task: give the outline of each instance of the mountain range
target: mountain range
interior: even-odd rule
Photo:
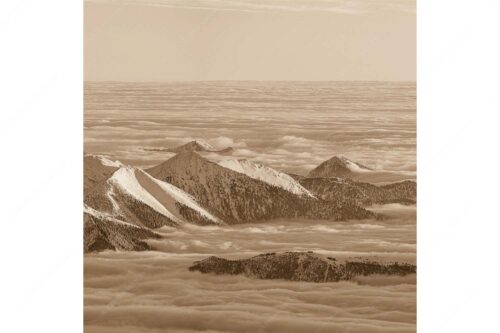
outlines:
[[[264,165],[247,160],[221,160],[216,163],[203,157],[196,152],[198,144],[191,144],[188,149],[184,144],[177,154],[164,162],[145,170],[97,155],[85,155],[84,163],[84,251],[89,252],[107,249],[122,250],[146,250],[150,248],[144,239],[160,237],[154,230],[163,226],[175,227],[187,223],[202,225],[216,225],[258,222],[280,218],[298,218],[335,221],[378,217],[364,206],[395,202],[407,204],[415,203],[416,197],[416,183],[409,181],[379,186],[338,177],[339,173],[347,174],[345,168],[371,170],[359,164],[340,158],[333,158],[323,163],[307,176],[292,176]]]
[[[198,199],[200,203],[212,209],[228,224],[262,221],[279,218],[305,218],[339,220],[356,219],[374,217],[372,213],[355,204],[345,203],[328,202],[304,195],[298,195],[280,186],[269,184],[269,170],[262,168],[259,177],[267,176],[267,182],[252,177],[210,161],[194,152],[180,153],[161,164],[145,171],[155,178],[173,185],[189,193]],[[279,173],[275,172],[274,177],[279,179]]]

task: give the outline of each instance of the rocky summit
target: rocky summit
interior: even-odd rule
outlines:
[[[383,275],[396,275],[403,276],[409,274],[416,273],[416,266],[411,264],[403,263],[397,263],[384,264],[372,261],[349,260],[339,261],[331,257],[327,257],[311,252],[286,252],[281,254],[271,253],[262,254],[248,259],[230,260],[213,256],[203,260],[195,262],[189,269],[191,271],[199,271],[202,273],[208,273],[238,275],[244,275],[251,278],[262,279],[281,279],[295,281],[320,282],[332,282],[344,280],[349,280],[356,276],[364,276],[376,274]]]

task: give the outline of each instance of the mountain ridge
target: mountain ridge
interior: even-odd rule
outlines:
[[[405,263],[401,264],[397,263],[383,264],[377,262],[365,260],[348,260],[340,261],[331,257],[326,257],[309,251],[303,252],[265,253],[246,259],[230,260],[214,256],[193,263],[189,270],[205,273],[236,275],[243,275],[250,278],[261,279],[281,279],[293,281],[302,281],[322,283],[327,282],[337,282],[343,280],[350,280],[359,275],[365,276],[374,274],[383,275],[394,275],[403,276],[416,273],[416,266]]]
[[[417,195],[416,190],[416,182],[407,180],[385,185],[376,185],[364,182],[357,181],[347,178],[337,178],[304,178],[300,180],[300,184],[316,195],[317,197],[327,201],[332,201],[349,200],[364,207],[376,204],[382,204],[397,203],[409,205],[416,203]]]
[[[234,223],[254,222],[283,217],[301,217],[338,220],[374,217],[374,214],[355,205],[348,205],[326,204],[320,200],[302,198],[281,188],[270,185],[264,182],[221,166],[204,158],[195,152],[183,152],[160,164],[145,171],[156,178],[171,183],[197,198],[204,204],[209,205],[216,211],[223,215],[225,220]]]
[[[380,216],[363,207],[375,204],[393,203],[414,204],[416,199],[416,183],[408,181],[380,186],[339,177],[315,178],[286,174],[266,166],[244,159],[213,162],[193,151],[184,151],[153,167],[145,170],[111,160],[101,155],[84,155],[84,225],[85,251],[108,249],[145,250],[149,247],[142,239],[160,237],[153,230],[165,226],[177,227],[185,223],[201,225],[218,225],[268,221],[278,218],[303,218],[335,221],[357,219],[376,218]]]

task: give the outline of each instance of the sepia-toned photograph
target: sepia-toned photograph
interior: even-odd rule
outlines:
[[[85,333],[198,332],[224,333],[310,332],[416,332],[416,209],[417,205],[416,124],[416,4],[414,0],[261,0],[84,0],[84,138],[83,175],[84,329]]]
[[[0,5],[0,85],[1,215],[0,333],[441,333],[500,332],[498,302],[500,295],[498,196],[500,181],[494,170],[499,163],[500,55],[500,2],[493,0],[457,1],[407,0],[1,0]]]

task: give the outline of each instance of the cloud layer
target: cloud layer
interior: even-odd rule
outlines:
[[[88,332],[197,332],[348,332],[414,332],[416,319],[416,283],[414,275],[402,277],[382,276],[360,277],[351,282],[321,283],[292,282],[281,280],[255,280],[240,276],[220,276],[187,271],[192,262],[214,254],[228,258],[243,258],[265,252],[280,252],[290,250],[311,250],[338,258],[363,256],[383,261],[415,262],[415,208],[408,217],[408,207],[405,211],[394,205],[390,210],[394,219],[382,221],[366,221],[355,224],[349,222],[331,224],[313,221],[280,221],[264,224],[218,227],[189,226],[185,229],[163,228],[164,239],[150,242],[157,251],[145,252],[106,252],[85,256],[85,327]]]
[[[85,150],[90,153],[101,153],[140,166],[150,166],[171,157],[170,153],[145,151],[143,147],[158,148],[169,148],[197,139],[203,139],[219,149],[231,146],[235,148],[234,157],[251,159],[283,171],[304,174],[325,160],[335,155],[345,155],[351,159],[378,170],[400,172],[414,177],[416,169],[416,134],[415,85],[400,83],[244,83],[202,83],[176,84],[116,84],[106,83],[86,85],[85,136]],[[207,154],[209,158],[216,159],[224,157]]]

